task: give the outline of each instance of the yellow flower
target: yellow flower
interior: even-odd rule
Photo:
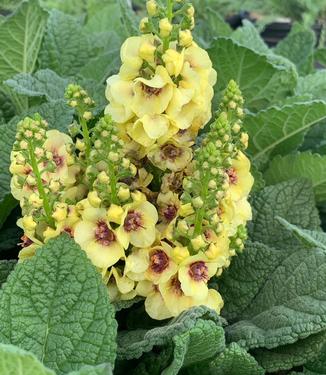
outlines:
[[[165,115],[145,115],[140,119],[138,119],[135,123],[131,125],[127,131],[130,137],[138,143],[145,147],[152,146],[159,138],[163,136],[168,132],[170,124],[168,117]]]
[[[133,36],[126,39],[122,45],[120,51],[120,56],[122,63],[120,70],[120,74],[119,72],[120,77],[126,80],[131,80],[139,75],[139,71],[143,63],[142,59],[139,55],[139,50],[141,45],[144,40],[142,36]]]
[[[167,308],[157,285],[145,280],[138,283],[136,288],[137,294],[141,296],[146,297],[145,304],[145,309],[147,313],[152,319],[161,320],[167,319],[172,317],[173,315]]]
[[[107,85],[105,93],[106,97],[109,102],[105,109],[105,114],[110,114],[113,120],[119,123],[123,123],[131,119],[134,115],[130,107],[133,96],[133,82],[131,81],[121,79],[118,75],[113,75],[107,79]]]
[[[124,252],[123,247],[120,243],[117,238],[116,232],[111,228],[107,218],[107,211],[103,208],[95,208],[91,207],[84,210],[82,214],[82,219],[76,226],[74,236],[75,240],[87,254],[94,265],[102,269],[108,268],[116,263],[119,259],[124,257]]]
[[[155,207],[150,203],[142,199],[138,201],[133,202],[124,206],[124,214],[122,217],[120,226],[117,230],[117,235],[120,242],[121,242],[125,249],[127,249],[130,243],[137,247],[146,247],[151,246],[155,239],[155,231],[156,233],[155,225],[158,220],[158,215]]]
[[[243,198],[248,196],[253,185],[254,181],[253,177],[250,172],[250,160],[241,152],[239,152],[237,158],[232,162],[232,166],[226,171],[228,175],[229,179],[229,187],[230,195],[232,200],[237,201]]]
[[[205,305],[219,312],[223,305],[223,302],[221,297],[217,291],[210,289],[207,292],[206,297],[199,300],[195,298],[191,297],[185,295],[181,287],[181,284],[176,274],[165,283],[159,284],[159,290],[163,298],[165,305],[170,312],[172,316],[178,316],[182,312],[194,306]],[[159,308],[158,304],[155,306],[155,300],[149,309],[155,311]],[[147,313],[149,311],[146,309]]]
[[[213,242],[211,242],[208,248],[205,252],[205,256],[206,255],[208,259],[212,260],[217,263],[218,268],[225,267],[228,263],[230,256],[229,249],[229,245],[230,241],[228,237],[228,233],[225,231],[220,234],[214,238]]]
[[[248,221],[252,220],[252,211],[250,203],[248,202],[246,198],[243,198],[235,202],[233,202],[234,210],[235,214],[232,221],[231,222],[228,230],[229,232],[229,236],[231,236],[235,234],[238,226],[241,225],[245,225]]]
[[[166,50],[162,57],[163,60],[165,64],[165,66],[168,72],[171,76],[176,76],[176,77],[180,75],[183,66],[184,58],[184,50],[180,53],[175,50],[171,48],[167,49],[169,50]]]
[[[134,96],[131,105],[132,111],[140,118],[147,114],[148,115],[162,114],[166,109],[172,97],[174,84],[171,79],[166,69],[162,66],[158,66],[156,69],[155,74],[152,79],[147,79],[139,77],[135,79],[134,88]]]
[[[178,145],[175,141],[172,140],[161,146],[155,146],[148,154],[148,158],[154,165],[162,170],[168,169],[174,172],[183,170],[190,162],[192,158],[192,152],[191,148]]]
[[[37,249],[43,245],[43,243],[30,234],[27,236],[25,233],[21,238],[22,242],[19,245],[23,246],[18,255],[19,261],[23,261],[30,258],[36,254]]]
[[[72,143],[72,139],[67,135],[56,130],[49,130],[46,134],[47,138],[44,144],[44,149],[52,153],[52,160],[54,164],[55,168],[55,172],[49,172],[41,177],[44,178],[48,181],[54,180],[58,180],[67,186],[75,184],[75,175],[69,168],[73,160],[68,150]]]
[[[180,202],[178,196],[178,194],[171,192],[173,191],[169,191],[165,193],[160,192],[157,198],[157,204],[159,208],[159,214],[160,220],[166,223],[170,223],[171,221],[177,217],[180,206]]]
[[[111,301],[124,300],[129,300],[134,298],[137,294],[134,288],[135,284],[133,280],[131,280],[127,277],[122,275],[121,271],[117,268],[113,267],[104,274],[103,280],[107,285],[109,296]]]
[[[180,30],[179,33],[179,42],[181,46],[186,47],[190,47],[193,41],[193,38],[190,30]]]
[[[216,262],[208,259],[203,253],[197,253],[199,254],[190,257],[180,264],[180,267],[178,273],[178,278],[180,281],[182,290],[186,296],[192,297],[198,300],[207,298],[208,290],[207,284],[209,279],[216,274],[217,268],[218,266]]]
[[[166,18],[159,20],[160,36],[163,38],[168,37],[170,34],[173,28],[172,24],[171,24],[167,18]]]

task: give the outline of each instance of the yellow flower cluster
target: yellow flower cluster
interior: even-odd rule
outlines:
[[[93,101],[83,89],[76,85],[69,85],[65,95],[69,105],[75,109],[76,121],[70,126],[70,136],[55,130],[48,130],[46,123],[38,114],[19,123],[15,144],[11,155],[12,193],[21,203],[23,217],[17,223],[24,231],[20,260],[32,256],[40,245],[63,232],[72,236],[102,274],[112,301],[129,300],[139,296],[144,297],[146,311],[153,319],[165,319],[176,316],[191,306],[205,305],[219,312],[224,303],[216,287],[210,287],[211,279],[219,276],[230,263],[232,257],[242,250],[246,234],[245,223],[251,219],[251,209],[247,199],[253,183],[249,161],[243,152],[248,144],[247,134],[242,131],[243,99],[235,82],[231,81],[226,89],[215,120],[203,137],[200,146],[193,147],[199,130],[211,119],[211,104],[216,75],[208,54],[193,41],[191,30],[194,25],[194,8],[186,2],[169,0],[167,9],[152,0],[147,3],[148,17],[142,20],[140,27],[144,35],[127,38],[121,49],[121,67],[119,73],[108,79],[106,93],[109,103],[102,118],[96,122],[92,113]]]

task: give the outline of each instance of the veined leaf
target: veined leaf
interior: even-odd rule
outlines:
[[[293,245],[293,236],[278,222],[278,217],[285,219],[293,224],[297,225],[304,229],[315,230],[320,230],[320,222],[318,210],[316,209],[314,196],[311,184],[308,180],[291,180],[271,186],[266,187],[254,195],[251,202],[253,210],[253,219],[249,226],[249,235],[252,240],[260,242],[276,247],[282,248],[287,245]],[[295,240],[295,244],[300,243]]]
[[[218,38],[214,42],[208,52],[213,62],[213,65],[219,78],[216,89],[219,94],[226,87],[228,82],[232,79],[238,83],[243,94],[246,100],[245,105],[251,110],[258,110],[281,101],[295,88],[297,79],[297,74],[292,63],[277,56],[261,54],[243,46],[229,38]]]
[[[321,48],[317,50],[314,55],[315,61],[316,61],[322,65],[326,67],[326,48]]]
[[[34,70],[44,31],[47,18],[47,14],[39,5],[37,0],[31,0],[29,1],[23,1],[19,8],[15,12],[14,14],[7,18],[4,22],[0,23],[0,83],[18,73],[29,73]]]
[[[309,94],[314,99],[318,99],[326,101],[326,69],[322,70],[319,70],[311,74],[301,77],[299,77],[297,86],[295,90],[296,95],[305,95]]]
[[[275,157],[270,164],[268,169],[264,175],[267,184],[272,184],[294,178],[308,178],[312,183],[317,202],[321,203],[326,200],[326,156],[322,156],[318,154],[313,154],[309,152],[303,152],[282,156],[284,157],[279,156]]]
[[[322,331],[322,332],[312,335],[305,339],[300,340],[293,344],[278,347],[270,350],[264,349],[257,349],[253,351],[255,358],[264,369],[269,372],[275,372],[281,370],[288,370],[306,363],[307,362],[316,358],[324,343],[326,338],[326,331]]]
[[[18,345],[23,349],[32,351],[45,365],[61,374],[80,369],[83,365],[95,365],[103,363],[113,364],[115,359],[117,323],[114,318],[114,308],[110,303],[106,287],[103,285],[100,275],[77,244],[65,234],[50,241],[37,251],[36,255],[30,260],[18,264],[10,275],[0,294],[0,340],[4,343]]]
[[[256,114],[248,114],[244,121],[244,125],[249,134],[250,138],[248,153],[252,156],[252,160],[257,163],[264,162],[269,158],[275,155],[279,154],[283,155],[297,149],[303,142],[305,132],[316,123],[326,119],[326,102],[314,101],[309,103],[298,103],[282,107],[272,107],[266,110],[261,111]]]
[[[291,29],[290,33],[286,37],[278,43],[275,49],[275,53],[279,54],[287,58],[294,63],[297,67],[299,73],[303,75],[310,73],[313,69],[313,56],[314,48],[316,41],[315,34],[310,28],[306,28],[300,24],[294,24]]]
[[[7,278],[12,270],[13,270],[17,262],[16,260],[1,260],[0,263],[0,287],[7,279]]]
[[[11,374],[14,375],[55,375],[55,372],[49,369],[45,368],[41,362],[31,353],[21,349],[15,346],[11,345],[0,344],[0,375],[7,375]]]
[[[304,369],[304,374],[307,375],[324,375],[326,372],[326,346],[324,341],[324,345],[323,347],[319,353],[317,359],[316,359],[305,364]]]
[[[303,229],[297,226],[290,223],[284,219],[280,217],[277,217],[278,220],[284,227],[295,235],[300,239],[303,244],[312,247],[317,247],[326,250],[326,233],[321,231],[314,231]]]
[[[251,22],[247,20],[243,20],[242,23],[243,26],[238,28],[232,33],[231,38],[238,43],[243,46],[251,49],[256,52],[264,54],[268,54],[272,53],[272,52],[265,43],[261,37],[257,29]]]
[[[44,69],[51,69],[60,75],[65,77],[72,76],[78,73],[79,71],[89,59],[89,53],[91,46],[89,46],[88,38],[84,32],[82,26],[75,17],[63,13],[57,10],[52,10],[47,24],[46,31],[39,57],[40,67]]]
[[[38,70],[33,76],[29,73],[23,73],[16,75],[12,78],[6,81],[5,80],[5,84],[11,88],[19,94],[32,97],[42,96],[46,97],[48,101],[63,99],[64,95],[65,89],[70,80],[59,77],[56,73],[49,69],[44,70]]]
[[[265,262],[270,262],[275,253],[274,249],[264,248],[266,254],[258,254],[262,247],[249,245],[243,253],[233,261],[227,277],[233,277],[237,280],[242,279],[247,275],[254,279],[251,283],[245,282],[241,285],[230,282],[228,284],[235,288],[239,285],[238,294],[248,294],[248,289],[254,287],[256,292],[251,300],[247,306],[240,312],[235,323],[226,327],[226,337],[228,342],[236,342],[241,346],[249,349],[263,347],[269,349],[284,345],[291,344],[299,340],[326,330],[326,251],[316,248],[309,249],[297,247],[293,249],[285,248],[276,251],[276,258],[278,254],[280,260],[274,262],[274,268],[267,273],[262,274],[261,269],[266,269]],[[222,295],[226,295],[230,290],[224,288]],[[239,274],[234,274],[233,262]],[[242,262],[242,268],[238,267]]]

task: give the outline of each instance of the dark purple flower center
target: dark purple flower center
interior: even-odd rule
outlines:
[[[141,213],[133,210],[129,210],[127,215],[124,221],[124,227],[125,231],[129,232],[133,231],[137,231],[138,229],[143,228],[142,216]]]
[[[143,91],[147,96],[151,96],[153,95],[157,96],[161,93],[162,89],[163,88],[156,88],[145,85],[147,84],[142,83],[141,86]]]
[[[209,277],[208,276],[208,269],[204,261],[199,261],[191,264],[188,272],[191,278],[196,281],[203,281],[207,282]]]
[[[108,246],[116,240],[115,234],[113,232],[104,221],[100,220],[99,222],[98,220],[97,226],[95,230],[95,237],[97,242],[104,246]]]
[[[162,273],[169,265],[169,258],[166,253],[162,250],[157,250],[153,251],[150,256],[150,268],[153,272],[158,273]]]
[[[176,216],[177,214],[177,207],[175,205],[171,204],[163,208],[162,212],[165,219],[168,222],[172,221]]]
[[[238,180],[237,174],[235,169],[231,167],[232,168],[230,168],[226,171],[229,177],[229,180],[231,184],[236,184]]]
[[[162,157],[164,160],[169,159],[173,161],[182,155],[182,149],[175,146],[176,145],[171,144],[167,144],[161,147],[161,153]]]

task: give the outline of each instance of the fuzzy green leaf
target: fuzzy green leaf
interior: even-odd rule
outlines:
[[[283,155],[287,154],[292,151],[297,149],[302,143],[306,132],[315,124],[326,119],[326,103],[318,101],[314,101],[309,103],[299,103],[281,107],[273,107],[255,114],[248,114],[245,118],[244,125],[250,137],[248,152],[252,157],[254,163],[265,162],[271,157],[278,154]]]
[[[305,364],[304,370],[304,374],[309,375],[325,375],[326,371],[326,345],[324,340],[324,345],[320,352],[319,351],[317,359],[311,361]]]
[[[34,75],[27,73],[23,73],[16,75],[12,78],[6,81],[5,80],[5,84],[11,88],[17,93],[25,96],[34,97],[45,96],[49,101],[58,99],[62,99],[64,96],[65,89],[69,82],[69,79],[63,79],[50,69],[38,70]]]
[[[115,359],[117,323],[114,318],[114,308],[110,303],[106,287],[102,283],[100,275],[77,244],[65,234],[55,239],[51,240],[37,252],[33,258],[17,265],[5,284],[0,295],[0,342],[17,345],[26,350],[32,351],[45,365],[61,374],[80,369],[84,365],[95,365],[107,362],[113,364]]]
[[[212,60],[215,69],[219,78],[216,88],[217,92],[221,93],[231,79],[235,80],[239,85],[245,99],[247,108],[254,110],[261,109],[278,102],[284,98],[296,87],[297,75],[294,65],[280,57],[276,56],[261,54],[243,46],[229,38],[218,38],[212,45],[208,52]]]
[[[0,344],[0,375],[56,375],[53,371],[44,367],[42,363],[31,353],[21,349],[15,346],[11,345]]]
[[[314,56],[315,61],[316,61],[320,64],[326,67],[326,48],[321,48],[317,50],[316,49]]]
[[[240,272],[238,263],[237,267],[239,274],[235,276],[232,267],[228,277],[235,277],[235,280],[243,279],[246,275],[250,275],[251,283],[243,283],[237,293],[251,294],[252,298],[248,305],[238,314],[236,322],[226,328],[226,337],[228,342],[236,342],[241,346],[249,349],[263,347],[270,349],[283,345],[290,344],[326,329],[326,251],[316,248],[302,248],[275,250],[279,255],[279,261],[274,249],[264,248],[266,254],[256,254],[260,246],[251,246],[240,256],[238,262],[243,262],[247,265]],[[260,271],[266,269],[265,262],[271,263],[272,256],[276,257],[272,269],[267,274]],[[235,288],[235,284],[229,280],[228,284]],[[255,294],[247,289],[255,287]],[[225,288],[221,295],[225,295],[229,291]]]
[[[282,157],[280,156],[275,157],[270,164],[268,169],[264,175],[267,184],[273,184],[293,178],[306,178],[310,180],[312,184],[317,202],[321,203],[326,201],[326,156],[322,156],[318,154],[313,154],[309,152],[303,152],[287,155]]]
[[[243,26],[238,28],[233,32],[231,36],[233,40],[237,42],[241,45],[245,47],[249,48],[256,52],[264,54],[272,53],[261,37],[257,29],[251,22],[247,20],[243,20],[242,23]]]
[[[311,247],[317,247],[326,250],[326,233],[321,231],[312,231],[303,229],[297,226],[290,223],[284,219],[280,217],[277,217],[278,221],[288,230],[291,232],[300,239],[303,244],[308,246]]]
[[[24,1],[14,13],[0,24],[0,83],[18,73],[26,73],[33,72],[36,62],[44,32],[47,17],[47,13],[40,7],[37,0],[32,0],[28,1]]]
[[[224,352],[217,356],[217,358],[209,364],[208,371],[206,372],[198,372],[198,374],[217,375],[263,375],[264,371],[253,357],[242,348],[235,343],[229,345]]]
[[[90,48],[87,37],[82,28],[82,26],[75,17],[68,15],[56,10],[51,10],[47,25],[46,31],[39,57],[40,67],[43,69],[51,69],[60,75],[65,77],[76,75],[79,71],[89,59],[89,54]]]
[[[10,273],[14,268],[17,262],[16,260],[1,260],[0,263],[0,286],[6,281]]]
[[[312,335],[305,339],[297,341],[296,343],[290,345],[280,346],[274,349],[269,350],[265,349],[257,349],[253,351],[253,354],[261,366],[268,372],[275,372],[281,370],[288,370],[306,363],[311,360],[316,358],[326,339],[326,331],[322,331],[322,332]]]
[[[249,235],[252,240],[282,248],[286,245],[293,245],[293,236],[278,221],[277,217],[281,217],[291,223],[299,226],[304,229],[316,230],[320,230],[320,224],[319,213],[315,206],[315,201],[311,183],[306,180],[292,180],[266,187],[255,194],[252,200],[253,216],[253,220],[249,226]]]
[[[113,375],[112,366],[109,364],[101,364],[103,365],[95,366],[87,366],[83,367],[79,370],[71,372],[70,371],[68,375]]]
[[[310,28],[306,28],[300,24],[294,24],[289,34],[282,40],[278,43],[275,49],[275,53],[279,54],[287,58],[295,64],[298,70],[299,74],[303,74],[302,75],[310,73],[313,69],[313,56],[314,48],[316,41],[315,34]]]
[[[194,327],[198,319],[208,319],[214,321],[216,324],[221,325],[222,321],[220,317],[212,310],[203,306],[199,306],[186,311],[182,313],[177,317],[171,320],[168,324],[161,327],[157,327],[148,330],[144,329],[139,329],[128,331],[120,331],[118,337],[118,360],[138,358],[144,353],[151,351],[154,346],[163,346],[169,344],[174,336],[183,334],[193,327]]]
[[[2,228],[8,216],[12,210],[16,207],[18,203],[13,197],[11,194],[7,194],[3,200],[0,204],[0,229]],[[1,130],[1,125],[0,128]],[[1,168],[0,170],[1,172]],[[1,247],[1,243],[0,245]]]
[[[318,70],[318,71],[300,78],[298,79],[298,83],[295,91],[296,95],[305,95],[310,94],[313,99],[317,99],[326,101],[326,70]]]

